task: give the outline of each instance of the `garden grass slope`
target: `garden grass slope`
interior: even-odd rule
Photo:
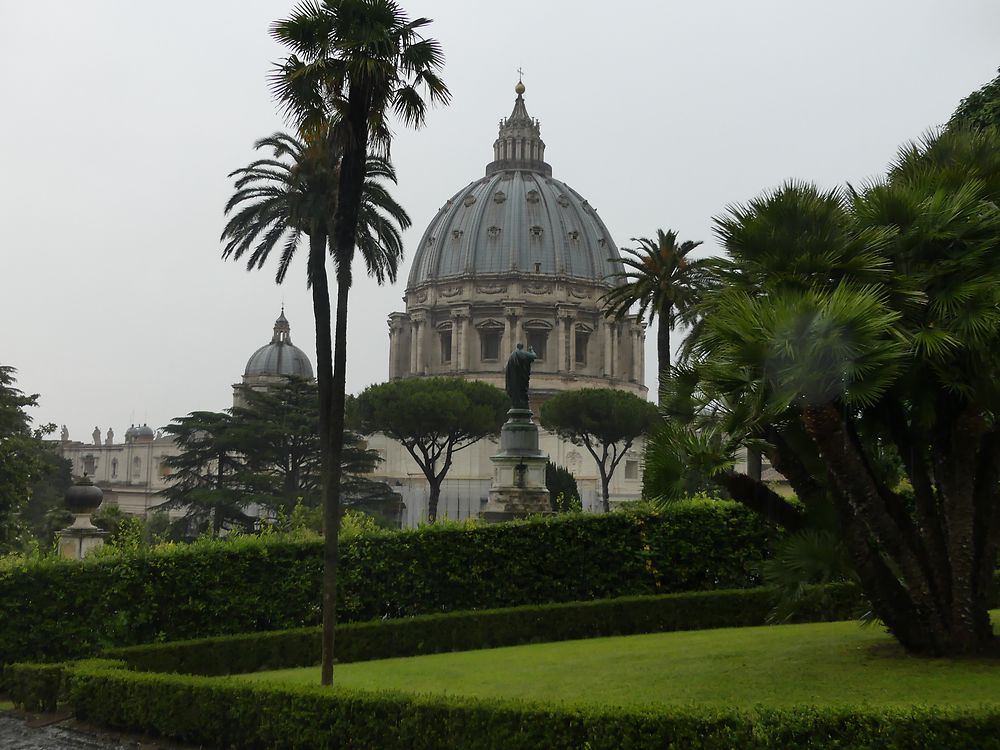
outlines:
[[[908,657],[881,627],[862,627],[856,621],[679,632],[570,641],[338,665],[335,682],[342,687],[417,693],[613,705],[694,704],[723,707],[786,707],[795,705],[892,707],[899,706],[1000,707],[1000,659],[934,660]],[[230,679],[306,684],[319,684],[318,667],[265,672]],[[1000,609],[992,612],[995,628],[1000,629]]]

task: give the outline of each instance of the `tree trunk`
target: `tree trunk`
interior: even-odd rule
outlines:
[[[981,653],[993,643],[993,634],[983,627],[986,602],[974,582],[975,576],[970,557],[974,535],[974,496],[977,483],[980,427],[960,416],[945,436],[938,436],[936,483],[943,495],[937,519],[948,530],[947,571],[936,571],[927,553],[930,529],[913,530],[908,511],[896,506],[895,499],[872,472],[844,416],[833,404],[805,407],[802,422],[817,445],[828,468],[844,532],[864,588],[878,615],[908,651],[929,655],[959,655]],[[996,560],[987,562],[992,573]],[[946,587],[936,580],[944,576]]]
[[[329,504],[332,486],[331,463],[331,411],[333,379],[331,332],[331,313],[328,280],[326,269],[326,256],[327,236],[317,232],[310,235],[309,278],[311,287],[316,337],[317,367],[317,380],[319,403],[319,437],[321,461],[320,472],[321,499],[324,510]],[[332,664],[335,618],[328,618],[331,590],[335,607],[336,575],[336,565],[328,569],[325,564],[322,584],[323,630],[321,638],[323,675],[324,684],[329,684],[332,679]],[[324,513],[324,539],[337,538],[337,525],[329,526]],[[327,666],[329,666],[329,681],[327,681]]]
[[[324,566],[323,589],[323,650],[321,668],[321,685],[332,685],[335,638],[337,592],[336,586],[339,549],[340,491],[345,413],[348,293],[352,282],[351,269],[355,247],[358,216],[360,211],[367,156],[368,124],[371,97],[365,88],[352,82],[348,93],[347,136],[341,160],[338,184],[338,201],[332,234],[332,245],[337,282],[337,300],[334,342],[334,357],[330,407],[329,473],[330,481],[324,504]]]
[[[735,500],[752,511],[781,526],[788,532],[801,530],[805,525],[805,516],[801,511],[766,485],[748,475],[729,470],[719,475],[718,481],[730,494]]]
[[[602,490],[602,497],[603,513],[609,513],[610,511],[609,490],[610,478],[607,474],[605,469],[602,463],[598,463],[599,472],[601,480]]]
[[[430,481],[429,486],[428,513],[428,521],[432,523],[436,521],[437,517],[437,512],[441,488],[440,482],[436,482]]]
[[[669,309],[662,312],[659,317],[657,335],[657,356],[658,370],[657,381],[658,387],[657,402],[661,402],[661,396],[664,384],[669,377],[671,369],[671,353],[670,349],[671,339],[671,328],[672,316]]]

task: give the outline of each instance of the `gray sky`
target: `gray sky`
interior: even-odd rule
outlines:
[[[121,435],[131,421],[159,426],[194,409],[225,409],[249,355],[268,340],[283,299],[295,343],[315,358],[311,310],[302,257],[281,288],[273,284],[273,267],[249,275],[241,265],[220,261],[222,209],[232,190],[226,174],[253,159],[252,142],[283,126],[267,91],[266,74],[282,52],[268,37],[268,25],[291,9],[291,0],[3,2],[0,29],[0,142],[5,144],[0,201],[0,363],[18,367],[20,387],[41,394],[37,420],[68,424],[73,439],[88,439],[95,424]],[[387,314],[399,308],[412,248],[439,206],[461,187],[483,175],[499,122],[512,108],[518,66],[524,66],[527,110],[540,121],[552,169],[594,205],[620,245],[669,227],[714,249],[710,220],[730,203],[741,202],[793,176],[829,186],[879,175],[902,142],[947,119],[961,98],[992,79],[1000,62],[1000,5],[994,0],[701,1],[507,0],[501,4],[452,0],[403,0],[408,13],[435,18],[428,33],[442,41],[447,58],[444,76],[455,97],[452,106],[431,112],[425,130],[399,131],[392,152],[401,180],[395,194],[413,217],[400,283],[383,289],[358,275],[350,310],[348,388],[352,393],[387,377]],[[654,330],[647,337],[647,382],[654,382]]]

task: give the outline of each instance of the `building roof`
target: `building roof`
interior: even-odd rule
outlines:
[[[494,159],[486,168],[485,176],[458,191],[438,212],[425,231],[416,250],[408,282],[408,289],[438,279],[466,275],[489,275],[516,272],[562,276],[609,283],[607,277],[619,269],[609,258],[619,258],[618,249],[609,231],[592,206],[579,193],[565,183],[553,178],[551,166],[544,160],[545,145],[540,136],[540,123],[528,115],[523,97],[524,87],[520,81],[512,114],[500,123],[498,138],[494,144]]]
[[[308,356],[290,341],[290,325],[282,311],[274,325],[272,339],[268,344],[258,349],[249,359],[243,376],[296,376],[308,379],[313,378],[313,370]]]

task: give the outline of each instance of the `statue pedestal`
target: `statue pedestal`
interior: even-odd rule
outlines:
[[[481,509],[480,518],[492,522],[511,520],[533,514],[546,514],[552,512],[545,483],[545,468],[549,457],[539,449],[538,427],[533,421],[530,409],[511,408],[508,412],[508,418],[501,431],[499,452],[490,458],[495,467],[488,501]]]
[[[77,514],[73,524],[57,533],[59,555],[64,558],[80,560],[91,550],[103,545],[105,540],[109,533],[93,525],[89,513]]]

